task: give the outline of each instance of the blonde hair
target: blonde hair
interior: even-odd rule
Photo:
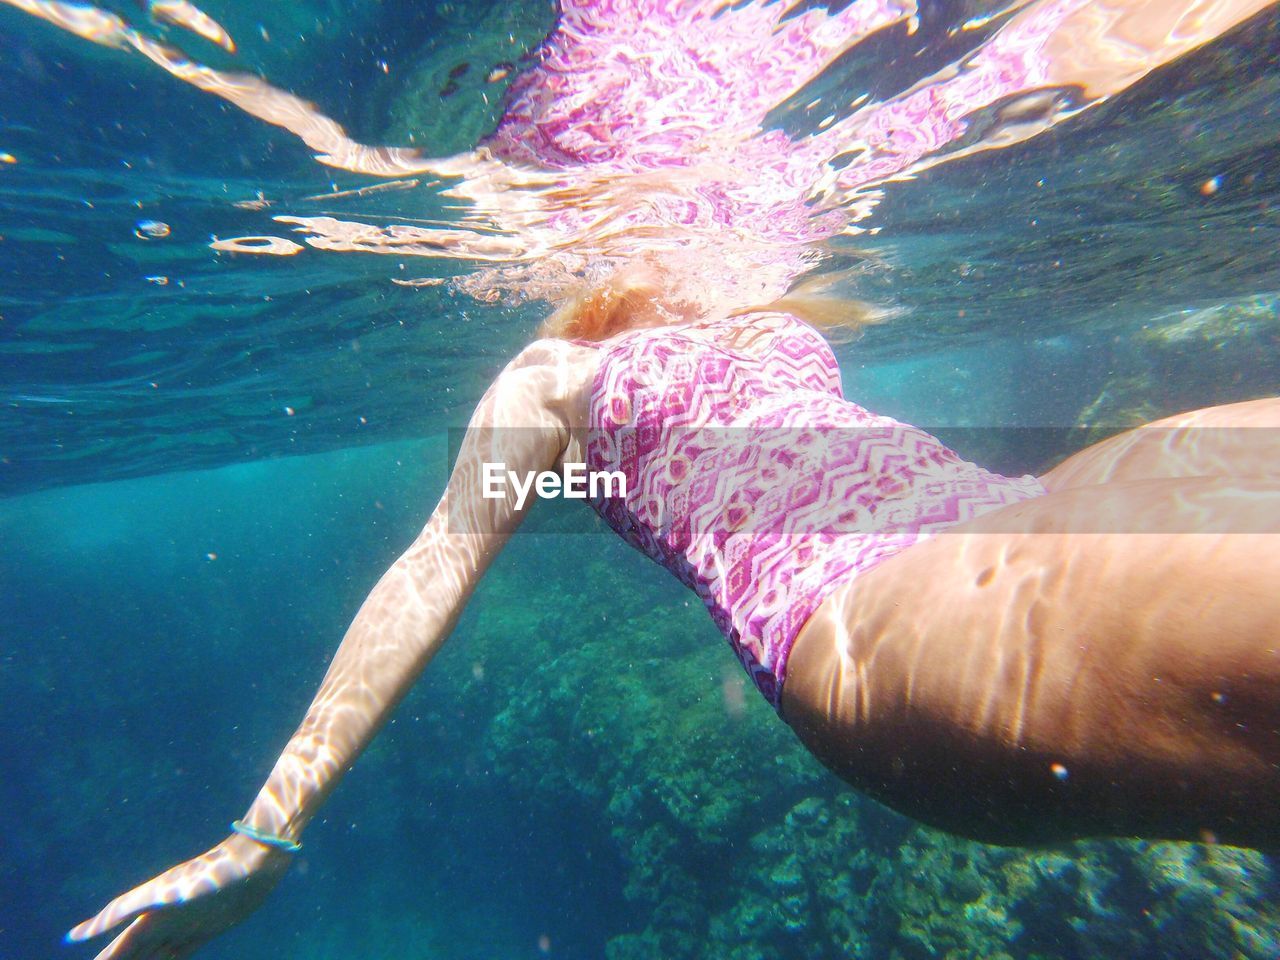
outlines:
[[[669,279],[662,267],[644,261],[621,268],[601,284],[583,287],[574,293],[542,323],[539,336],[560,339],[601,341],[635,328],[697,322],[708,318],[708,312],[692,301],[673,299]],[[838,280],[829,276],[803,280],[782,296],[768,303],[736,309],[720,316],[730,318],[765,312],[792,314],[828,335],[851,334],[865,326],[885,319],[889,313],[863,301],[830,295]]]
[[[636,261],[619,269],[602,283],[578,289],[548,317],[541,326],[540,335],[546,337],[595,341],[604,340],[633,328],[691,322],[699,318],[696,306],[686,301],[674,301],[669,295],[670,284],[664,270],[648,261]]]

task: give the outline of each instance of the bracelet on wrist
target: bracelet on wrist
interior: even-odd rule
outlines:
[[[292,853],[300,851],[302,844],[289,838],[268,833],[250,825],[241,820],[232,821],[231,827],[232,831],[248,837],[261,844]]]

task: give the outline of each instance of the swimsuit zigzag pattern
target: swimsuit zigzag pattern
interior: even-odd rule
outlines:
[[[769,314],[749,326],[750,352],[737,346],[745,331],[739,326],[638,330],[605,346],[593,386],[586,457],[589,471],[622,471],[627,480],[627,496],[593,499],[592,506],[625,540],[668,569],[700,596],[762,694],[778,708],[789,649],[801,627],[833,589],[934,533],[1007,504],[1044,494],[1034,477],[1005,478],[965,461],[925,431],[873,413],[843,399],[837,362],[822,337],[792,316]]]

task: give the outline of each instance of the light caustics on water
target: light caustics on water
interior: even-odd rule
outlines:
[[[765,126],[772,110],[803,99],[806,88],[867,39],[892,29],[912,34],[921,28],[916,0],[857,0],[840,10],[781,2],[706,0],[562,0],[556,28],[543,44],[536,63],[516,79],[497,129],[471,152],[433,160],[412,149],[360,145],[314,106],[252,74],[214,71],[96,7],[47,0],[2,0],[97,43],[138,51],[167,72],[299,137],[325,165],[376,176],[430,178],[420,185],[460,204],[455,223],[380,225],[295,212],[276,215],[314,248],[460,261],[453,286],[480,299],[523,298],[555,300],[635,257],[657,258],[678,277],[683,298],[699,306],[761,304],[779,296],[823,256],[824,241],[863,231],[887,184],[961,157],[1020,143],[1128,88],[1152,70],[1213,39],[1271,5],[1274,0],[1013,0],[949,31],[952,38],[974,37],[968,53],[893,96],[875,101],[858,91],[816,97],[802,106],[813,130],[794,136]],[[152,14],[189,28],[231,51],[235,47],[225,30],[186,2],[152,3]],[[221,249],[264,253],[296,252],[290,242],[259,237],[220,241]]]

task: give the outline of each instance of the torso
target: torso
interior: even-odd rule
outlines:
[[[567,423],[575,427],[586,426],[589,422],[592,393],[603,356],[611,345],[638,334],[657,334],[657,329],[630,332],[603,342],[573,341],[542,341],[526,349],[526,353],[542,344],[554,349],[556,365],[564,369],[564,401]],[[703,325],[688,325],[677,328],[682,338],[691,343],[730,345],[744,355],[764,360],[773,346],[772,326],[761,321],[769,315],[753,314]],[[585,462],[584,434],[575,430],[561,458],[561,462]],[[546,357],[539,354],[532,362],[546,363]]]
[[[635,331],[599,345],[596,369],[586,404],[587,443],[581,452],[589,470],[620,470],[628,479],[627,497],[596,500],[592,505],[623,538],[672,572],[700,596],[761,692],[778,707],[790,647],[799,630],[834,588],[944,526],[986,509],[1042,492],[1033,479],[1006,480],[965,462],[924,431],[875,414],[843,399],[837,362],[820,335],[790,315],[759,314],[711,325]]]

